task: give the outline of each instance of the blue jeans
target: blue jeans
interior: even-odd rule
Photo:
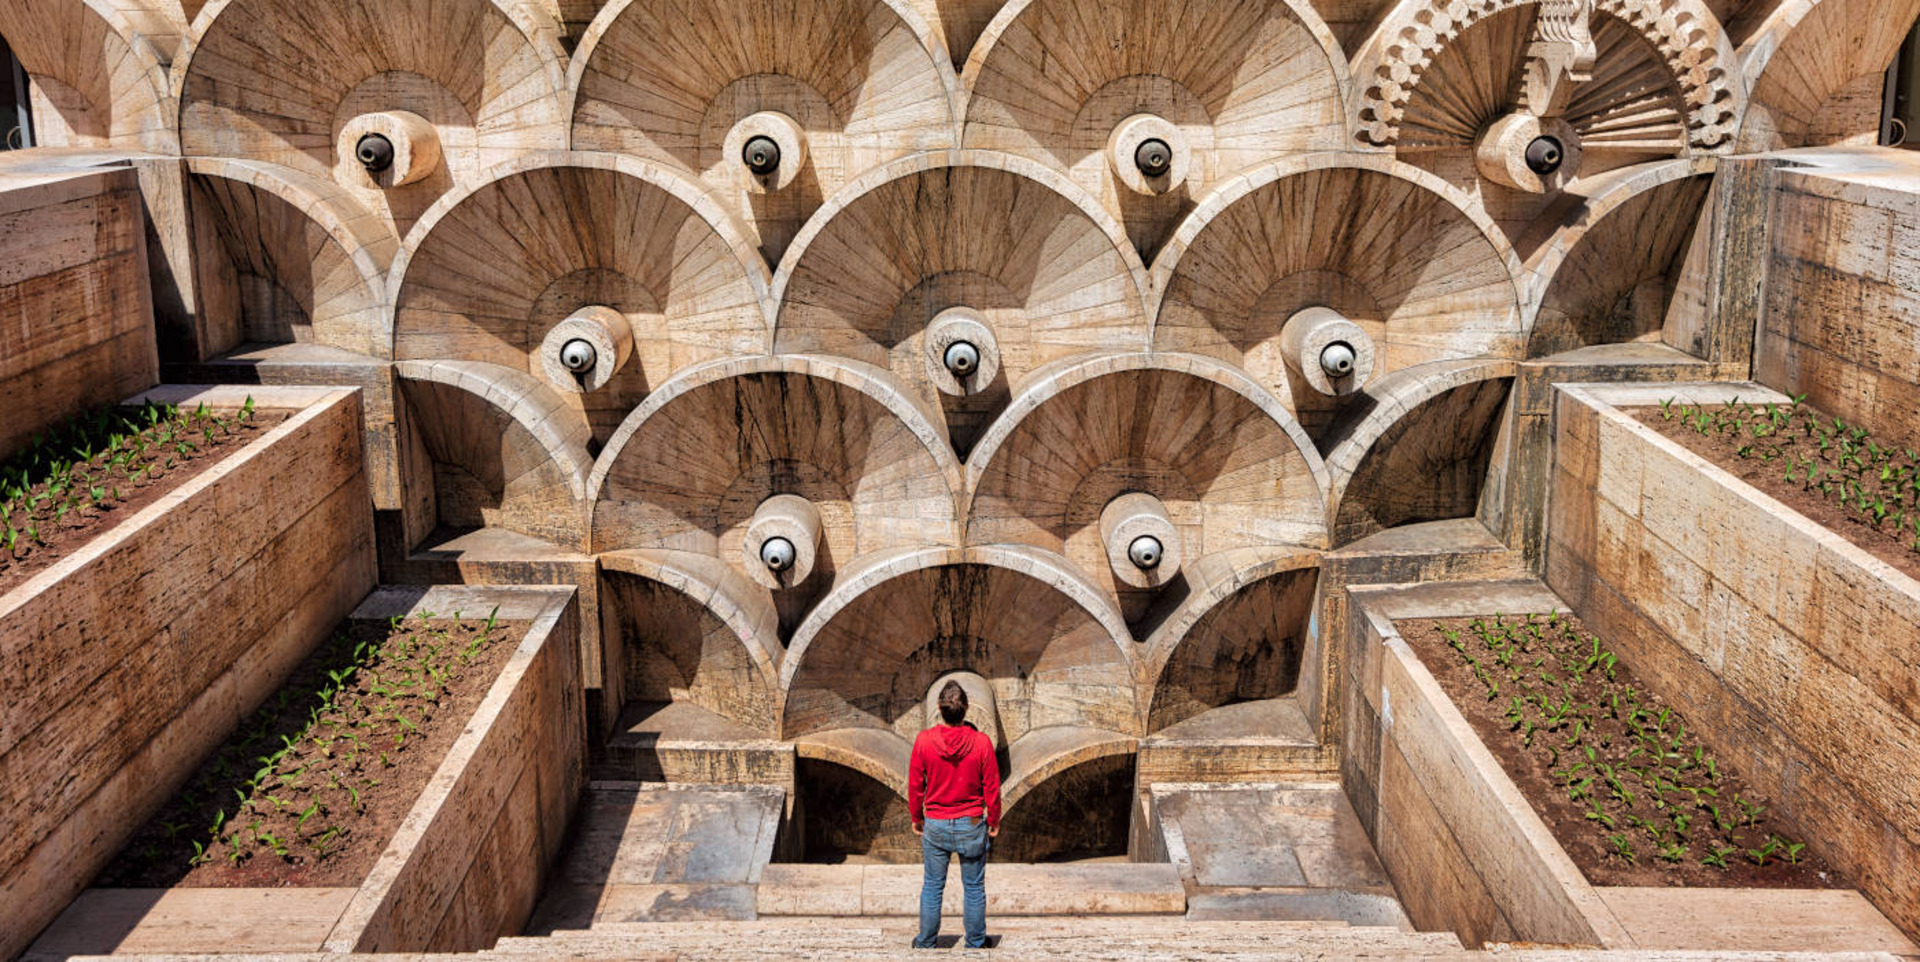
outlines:
[[[919,948],[934,948],[941,924],[941,905],[951,856],[959,855],[961,863],[961,876],[964,888],[963,914],[967,948],[986,947],[984,869],[990,845],[985,819],[960,818],[956,819],[926,819],[922,838],[923,860],[925,873],[920,908],[920,932],[912,944]]]

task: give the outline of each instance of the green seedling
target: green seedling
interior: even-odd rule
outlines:
[[[1768,860],[1776,855],[1782,849],[1782,840],[1777,836],[1771,836],[1764,845],[1757,849],[1746,849],[1746,856],[1758,867],[1764,867]]]
[[[1634,850],[1629,838],[1623,834],[1608,835],[1608,841],[1613,847],[1612,855],[1630,864],[1634,864],[1636,860]]]

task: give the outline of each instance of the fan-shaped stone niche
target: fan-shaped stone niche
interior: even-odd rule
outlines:
[[[179,151],[172,130],[170,87],[158,53],[111,0],[0,0],[0,34],[29,76],[36,145],[60,147],[118,147],[170,154]]]
[[[1289,318],[1306,308],[1327,307],[1358,326],[1372,343],[1372,377],[1446,357],[1517,356],[1523,340],[1514,276],[1517,260],[1494,226],[1465,206],[1459,194],[1430,173],[1380,158],[1351,155],[1335,166],[1323,159],[1284,163],[1254,171],[1217,195],[1183,225],[1155,264],[1154,275],[1163,294],[1154,331],[1155,349],[1209,355],[1239,366],[1288,406],[1317,435],[1344,400],[1317,391],[1290,370],[1283,331]]]
[[[184,154],[267,161],[337,182],[401,236],[442,195],[480,182],[486,170],[528,151],[565,147],[564,78],[557,24],[516,0],[309,0],[294,4],[271,0],[212,0],[201,13],[172,70],[173,89],[178,92],[180,144]],[[425,122],[420,135],[430,141],[440,160],[405,186],[394,186],[355,157],[363,117],[388,111],[403,111]]]
[[[767,281],[764,267],[734,224],[692,184],[651,164],[610,155],[534,154],[502,170],[486,184],[446,197],[421,221],[393,272],[398,284],[392,351],[401,359],[444,358],[490,362],[551,380],[549,355],[565,345],[550,342],[549,333],[583,308],[610,308],[632,335],[631,358],[614,373],[561,389],[567,406],[583,413],[601,442],[650,391],[690,365],[726,356],[764,353],[768,335],[763,299]]]
[[[929,686],[954,670],[982,676],[993,689],[994,722],[1008,742],[1000,757],[1006,818],[1011,822],[1030,796],[1032,827],[1064,824],[1058,813],[1079,794],[1034,790],[1089,765],[1101,790],[1115,812],[1094,835],[1123,851],[1138,717],[1133,685],[1134,657],[1117,611],[1063,559],[1035,549],[1013,546],[887,551],[846,574],[797,632],[782,665],[784,704],[780,735],[793,741],[802,762],[799,820],[811,857],[854,851],[885,860],[910,861],[914,853],[904,812],[905,778],[912,739],[929,724],[924,705]],[[1056,853],[1037,842],[1030,850],[1000,853],[1035,858]],[[1086,847],[1088,834],[1066,832],[1057,839]]]
[[[195,158],[187,161],[189,196],[198,215],[192,222],[194,248],[199,251],[202,345],[210,354],[248,342],[310,342],[385,358],[385,273],[397,247],[390,234],[371,225],[357,204],[332,182],[265,163]]]
[[[1059,367],[1018,398],[982,441],[968,462],[968,545],[1023,544],[1063,555],[1108,597],[1116,600],[1129,622],[1140,622],[1161,599],[1179,599],[1189,587],[1179,575],[1161,585],[1140,587],[1119,576],[1101,524],[1102,511],[1117,497],[1138,491],[1159,500],[1189,560],[1245,546],[1324,548],[1326,471],[1309,438],[1278,401],[1236,369],[1203,356],[1138,354],[1109,356]]]
[[[1706,203],[1712,177],[1703,171],[1708,161],[1682,160],[1626,168],[1588,180],[1548,212],[1543,222],[1559,224],[1529,261],[1530,275],[1541,279],[1542,287],[1528,325],[1527,357],[1536,358],[1588,346],[1635,341],[1681,341],[1679,326],[1668,322],[1677,313],[1690,316],[1704,313],[1703,292],[1685,292],[1688,257],[1702,254],[1709,224]],[[1686,350],[1694,345],[1675,343]]]
[[[1441,49],[1408,96],[1395,145],[1396,157],[1436,172],[1464,188],[1481,193],[1489,211],[1498,221],[1524,220],[1550,198],[1514,190],[1479,174],[1474,161],[1475,146],[1494,121],[1521,107],[1520,95],[1540,5],[1515,5],[1471,24]],[[1686,155],[1689,151],[1687,91],[1659,49],[1635,26],[1602,9],[1592,16],[1590,26],[1597,54],[1589,81],[1576,85],[1561,120],[1571,129],[1578,154],[1577,169],[1567,171],[1574,180],[1643,161]]]
[[[498,527],[541,538],[562,546],[579,547],[584,541],[586,471],[589,466],[585,421],[562,406],[557,395],[524,372],[475,361],[403,361],[396,365],[405,406],[406,445],[422,448],[431,468],[432,515],[440,526],[451,529]]]
[[[986,678],[994,690],[998,725],[1012,752],[1042,731],[1060,727],[1126,734],[1138,727],[1132,683],[1133,658],[1119,613],[1084,576],[1055,554],[1018,546],[904,549],[872,558],[845,574],[795,634],[783,667],[782,737],[830,745],[889,744],[903,748],[929,723],[923,707],[929,685],[951,671],[968,671]],[[884,753],[875,768],[890,771]],[[880,734],[843,736],[845,731]]]
[[[1197,589],[1150,639],[1146,656],[1148,733],[1158,732],[1217,708],[1292,696],[1301,675],[1318,582],[1318,559],[1308,552],[1260,559],[1245,550],[1212,556],[1196,573]]]
[[[763,356],[712,363],[691,369],[650,396],[613,435],[593,471],[593,550],[672,549],[714,556],[753,580],[749,558],[742,548],[758,509],[776,494],[797,495],[818,512],[818,544],[810,575],[797,585],[770,589],[785,632],[793,629],[836,580],[836,574],[863,556],[890,549],[958,543],[955,503],[960,470],[935,423],[877,369],[834,359]]]
[[[1156,249],[1174,223],[1213,185],[1247,167],[1288,154],[1340,148],[1346,141],[1347,64],[1331,34],[1306,0],[1228,0],[1169,7],[1155,0],[1011,0],[985,29],[970,55],[963,78],[969,94],[963,145],[1025,156],[1064,172],[1124,220],[1131,239],[1146,253]],[[1135,115],[1149,115],[1174,126],[1176,167],[1191,160],[1182,183],[1125,184],[1127,157],[1109,157],[1114,128]]]
[[[603,603],[610,611],[608,623],[620,636],[618,675],[620,702],[688,704],[765,736],[775,732],[778,672],[782,651],[775,638],[776,616],[763,591],[719,558],[690,552],[638,548],[601,554]]]
[[[1063,762],[1059,769],[1016,787],[1003,781],[1003,829],[988,858],[995,862],[1023,863],[1122,856],[1126,854],[1134,789],[1135,756],[1131,739],[1103,743],[1084,760]],[[865,765],[808,753],[810,747],[802,744],[796,779],[797,790],[791,825],[799,838],[801,858],[809,862],[837,862],[854,858],[889,863],[918,863],[922,857],[919,839],[912,833],[903,777],[882,778]],[[898,766],[903,774],[908,760],[902,753]]]
[[[1871,145],[1878,143],[1888,66],[1920,14],[1920,0],[1783,0],[1758,26],[1753,37],[1741,46],[1752,94],[1737,145],[1741,153],[1836,144]],[[1909,143],[1920,133],[1909,133]]]
[[[776,351],[838,355],[888,369],[929,407],[941,410],[956,450],[964,455],[995,413],[1046,363],[1092,351],[1140,348],[1146,345],[1145,270],[1113,219],[1058,173],[1019,158],[964,152],[910,158],[864,176],[821,210],[796,239],[776,277]],[[959,394],[944,390],[929,369],[941,342],[930,329],[934,320],[953,308],[968,311],[990,334],[995,373]]]
[[[1333,480],[1328,512],[1335,548],[1390,528],[1422,522],[1475,517],[1479,510],[1517,366],[1511,360],[1455,360],[1434,362],[1396,372],[1368,389],[1362,403],[1343,413],[1326,440],[1331,446],[1327,461]]]
[[[1412,132],[1416,140],[1438,136],[1478,109],[1471,106],[1512,95],[1510,79],[1525,56],[1524,46],[1514,50],[1511,39],[1519,25],[1513,21],[1491,33],[1476,31],[1488,21],[1510,18],[1516,8],[1538,6],[1537,0],[1494,0],[1469,4],[1411,0],[1393,6],[1353,57],[1357,141],[1366,146],[1395,147]],[[1598,123],[1608,136],[1651,122],[1654,127],[1623,135],[1631,143],[1665,124],[1660,108],[1645,117],[1636,115],[1634,85],[1658,79],[1635,65],[1641,58],[1637,52],[1621,56],[1623,42],[1605,22],[1610,18],[1638,33],[1680,88],[1687,146],[1703,151],[1728,147],[1745,104],[1739,59],[1713,12],[1700,0],[1595,0],[1594,33],[1602,53],[1583,110],[1591,112],[1624,96],[1617,109],[1600,109]],[[1604,62],[1610,50],[1620,59],[1612,66]],[[1467,48],[1453,53],[1449,49],[1465,40]],[[1409,121],[1417,121],[1421,130],[1410,132]]]
[[[952,68],[930,46],[929,26],[906,0],[615,0],[603,8],[581,42],[571,69],[573,148],[630,153],[689,172],[752,228],[768,262],[777,262],[804,220],[846,184],[874,167],[908,154],[955,145],[953,102],[957,85]],[[773,172],[761,177],[743,163],[740,125],[766,113],[777,115],[795,134]]]

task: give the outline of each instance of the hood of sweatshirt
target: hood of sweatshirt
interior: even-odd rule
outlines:
[[[951,761],[957,761],[967,756],[974,748],[977,741],[977,730],[972,725],[964,723],[957,726],[936,725],[931,731],[934,739],[935,747],[942,758]]]

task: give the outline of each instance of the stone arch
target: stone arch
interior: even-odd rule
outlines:
[[[1274,398],[1236,369],[1205,357],[1169,354],[1111,355],[1063,366],[1015,400],[974,451],[968,462],[967,544],[1022,544],[1063,554],[1094,583],[1119,600],[1129,619],[1138,621],[1159,595],[1159,590],[1128,588],[1113,575],[1098,523],[1100,510],[1115,496],[1138,490],[1158,497],[1182,539],[1184,556],[1193,559],[1243,546],[1323,548],[1327,469],[1301,427]]]
[[[599,555],[605,587],[602,604],[610,608],[610,623],[622,637],[623,701],[688,703],[766,736],[775,733],[778,674],[782,652],[776,636],[777,617],[763,590],[714,557],[690,552],[643,549],[607,552]]]
[[[1014,0],[1003,6],[972,48],[962,79],[968,94],[963,146],[1022,155],[1065,173],[1126,221],[1131,238],[1144,251],[1151,251],[1211,187],[1244,168],[1288,154],[1340,148],[1346,141],[1346,98],[1350,83],[1346,58],[1323,20],[1306,0],[1233,0],[1183,6],[1174,17],[1156,0],[1123,0],[1117,13],[1111,0]],[[1139,112],[1157,115],[1179,127],[1194,157],[1183,187],[1164,196],[1136,195],[1117,181],[1106,160],[1109,135],[1119,121]]]
[[[1337,403],[1292,376],[1282,354],[1280,331],[1292,313],[1310,306],[1331,307],[1359,325],[1374,342],[1374,378],[1400,368],[1446,358],[1517,355],[1522,339],[1517,289],[1518,259],[1497,228],[1453,188],[1426,171],[1384,158],[1347,154],[1302,158],[1255,170],[1227,185],[1184,222],[1155,263],[1154,276],[1161,295],[1153,335],[1155,349],[1203,354],[1240,366],[1318,430]]]
[[[1143,661],[1145,684],[1141,697],[1147,709],[1146,732],[1153,733],[1216,707],[1287,696],[1293,692],[1305,668],[1308,626],[1312,617],[1320,562],[1318,553],[1298,552],[1280,555],[1243,549],[1209,556],[1196,567],[1195,589],[1149,639]]]
[[[591,476],[594,551],[622,548],[671,548],[713,555],[732,565],[744,565],[741,546],[756,507],[775,493],[804,496],[820,513],[820,550],[807,581],[776,593],[784,629],[791,631],[842,570],[862,556],[899,547],[957,543],[955,493],[960,470],[933,421],[909,403],[881,370],[832,359],[764,355],[697,366],[657,390],[629,416],[608,442]]]
[[[801,223],[847,183],[874,168],[908,154],[955,146],[954,102],[958,85],[952,66],[932,50],[931,27],[905,0],[613,0],[587,29],[570,69],[572,147],[625,152],[684,171],[698,180],[755,231],[757,244],[769,262],[778,262]],[[786,114],[805,132],[807,160],[794,181],[777,191],[762,190],[726,146],[728,133],[742,119],[765,110]]]
[[[211,0],[202,10],[172,67],[173,89],[178,92],[182,152],[191,155],[236,157],[279,164],[341,184],[400,237],[439,197],[484,179],[485,171],[526,151],[565,147],[564,74],[557,24],[513,0],[311,0],[291,5],[271,0]],[[419,182],[383,189],[375,184],[340,144],[346,124],[364,113],[397,109],[417,113],[434,126],[441,163]]]
[[[694,364],[723,357],[763,353],[767,342],[766,273],[738,226],[696,187],[672,172],[632,158],[555,152],[530,155],[496,170],[489,180],[443,197],[413,230],[392,271],[396,296],[392,335],[394,357],[481,360],[540,375],[542,341],[551,328],[585,305],[608,306],[625,315],[634,333],[633,359],[600,390],[564,396],[568,406],[583,413],[602,441],[651,390]]]
[[[1652,159],[1684,156],[1690,152],[1688,90],[1653,40],[1617,9],[1600,8],[1590,20],[1596,51],[1591,80],[1575,87],[1563,118],[1579,136],[1582,154],[1580,177]],[[1438,167],[1446,162],[1423,155],[1471,155],[1483,130],[1516,106],[1539,5],[1521,2],[1473,22],[1439,50],[1404,103],[1394,146],[1396,156]]]
[[[947,671],[966,669],[986,677],[995,689],[1001,729],[1011,748],[1034,731],[1061,726],[1131,732],[1138,726],[1132,688],[1133,655],[1117,610],[1081,573],[1055,554],[1019,546],[902,549],[874,556],[843,576],[796,631],[783,666],[782,737],[803,738],[846,729],[872,729],[906,744],[923,726],[922,710],[927,686]]]
[[[997,862],[1030,862],[1079,857],[1111,857],[1125,855],[1133,812],[1137,739],[1112,733],[1069,729],[1051,729],[1027,736],[1034,743],[1043,735],[1056,735],[1059,744],[1046,746],[1046,759],[1014,760],[1003,785],[1003,830],[991,856]]]
[[[1751,100],[1739,135],[1738,150],[1743,153],[1837,144],[1877,144],[1884,72],[1920,13],[1920,0],[1785,0],[1764,19],[1741,48]]]
[[[1348,409],[1329,435],[1328,468],[1334,480],[1327,514],[1334,548],[1398,525],[1476,515],[1501,417],[1518,366],[1511,360],[1457,360],[1433,362],[1387,375],[1363,392],[1365,401]]]
[[[273,342],[310,341],[375,357],[388,357],[388,346],[380,331],[386,309],[385,273],[397,247],[391,235],[372,226],[357,203],[334,183],[271,164],[209,158],[188,158],[189,191],[197,210],[206,215],[193,223],[194,241],[208,269],[226,274],[227,283],[207,286],[206,320],[223,334],[214,340],[228,348],[246,341]]]
[[[816,214],[789,249],[774,280],[775,351],[838,355],[889,369],[931,408],[941,409],[957,449],[966,451],[985,424],[1044,364],[1080,353],[1146,343],[1145,270],[1117,223],[1083,192],[1056,172],[1019,157],[961,152],[910,157],[857,179]],[[975,309],[995,334],[1000,370],[992,385],[964,397],[941,394],[928,373],[927,325],[937,314],[953,306]]]
[[[1487,0],[1467,5],[1437,0],[1411,0],[1395,5],[1354,57],[1356,138],[1363,145],[1392,148],[1400,141],[1412,96],[1443,60],[1442,52],[1480,21],[1538,0]],[[1643,0],[1596,0],[1595,10],[1633,28],[1663,59],[1668,73],[1677,81],[1686,107],[1687,145],[1694,149],[1708,150],[1729,146],[1745,104],[1739,59],[1718,20],[1702,0],[1668,0],[1656,5]]]
[[[37,144],[58,147],[115,147],[171,155],[180,152],[172,115],[172,93],[159,51],[110,0],[0,0],[0,21],[8,44],[30,77]]]
[[[1654,338],[1660,334],[1679,288],[1686,258],[1703,240],[1695,233],[1707,227],[1706,203],[1711,182],[1711,159],[1669,161],[1623,169],[1582,185],[1582,192],[1568,195],[1542,219],[1552,229],[1529,262],[1529,274],[1538,286],[1536,295],[1528,298],[1526,358],[1535,358],[1588,346]]]
[[[435,511],[441,524],[453,527],[502,527],[567,547],[584,543],[585,472],[588,466],[585,421],[565,409],[553,391],[523,372],[477,361],[403,361],[396,364],[408,427],[432,461]]]

